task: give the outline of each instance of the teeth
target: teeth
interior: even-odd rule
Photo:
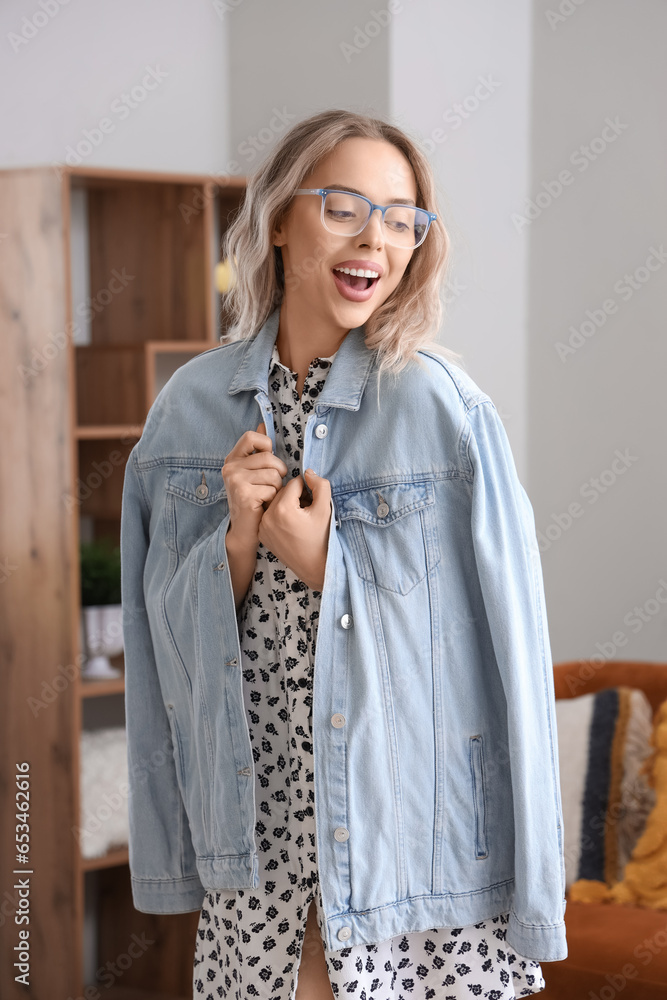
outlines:
[[[367,278],[379,278],[379,273],[369,269],[359,269],[344,267],[336,267],[335,270],[355,276],[363,276]]]

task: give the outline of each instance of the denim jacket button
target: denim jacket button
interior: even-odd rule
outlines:
[[[346,720],[343,714],[335,713],[331,718],[331,722],[334,727],[339,728],[344,727]]]
[[[324,424],[319,424],[315,429],[315,433],[318,438],[324,438],[328,432],[328,427]]]
[[[334,832],[334,836],[337,841],[342,842],[346,841],[349,837],[349,831],[343,827],[338,827]]]
[[[381,518],[386,517],[389,512],[389,506],[383,501],[378,505],[377,510],[377,515]]]
[[[196,487],[195,492],[196,496],[200,499],[205,499],[209,493],[209,489],[206,483],[206,477],[204,471],[202,473],[201,483]]]
[[[348,940],[351,935],[351,928],[348,926],[344,926],[339,930],[337,935],[338,939],[343,940]]]
[[[346,614],[341,617],[340,622],[343,628],[348,629],[352,627],[353,623],[352,615]]]

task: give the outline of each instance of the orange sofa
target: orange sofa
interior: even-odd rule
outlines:
[[[667,911],[608,903],[583,903],[570,900],[566,891],[567,906],[565,917],[569,957],[561,962],[541,962],[546,988],[539,995],[547,1000],[652,1000],[667,1000]],[[667,699],[667,664],[637,661],[612,661],[600,663],[588,660],[563,662],[553,667],[556,699],[574,697],[621,685],[642,689],[650,701],[654,716],[660,704]]]

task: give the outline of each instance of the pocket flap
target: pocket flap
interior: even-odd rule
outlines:
[[[339,519],[357,518],[380,526],[389,524],[415,510],[431,505],[435,502],[433,482],[426,481],[385,484],[338,494],[334,498]]]
[[[174,468],[169,471],[166,486],[166,490],[200,506],[205,506],[217,502],[222,498],[227,496],[226,489],[222,475],[221,467],[194,466]]]

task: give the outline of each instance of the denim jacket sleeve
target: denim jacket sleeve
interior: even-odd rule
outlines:
[[[159,678],[144,594],[144,570],[148,550],[150,510],[134,448],[126,464],[121,513],[121,584],[125,669],[125,703],[129,781],[129,861],[134,905],[137,910],[148,913],[171,913],[199,910],[205,894],[198,875],[188,820],[177,779],[170,726]]]
[[[561,960],[567,957],[564,917],[566,903],[562,813],[553,673],[541,565],[532,505],[518,478],[507,435],[494,403],[488,398],[473,405],[468,412],[469,426],[468,453],[473,473],[471,525],[475,558],[495,655],[506,698],[508,743],[507,758],[511,773],[515,835],[515,894],[508,927],[508,941],[520,954],[543,954],[546,960]]]

